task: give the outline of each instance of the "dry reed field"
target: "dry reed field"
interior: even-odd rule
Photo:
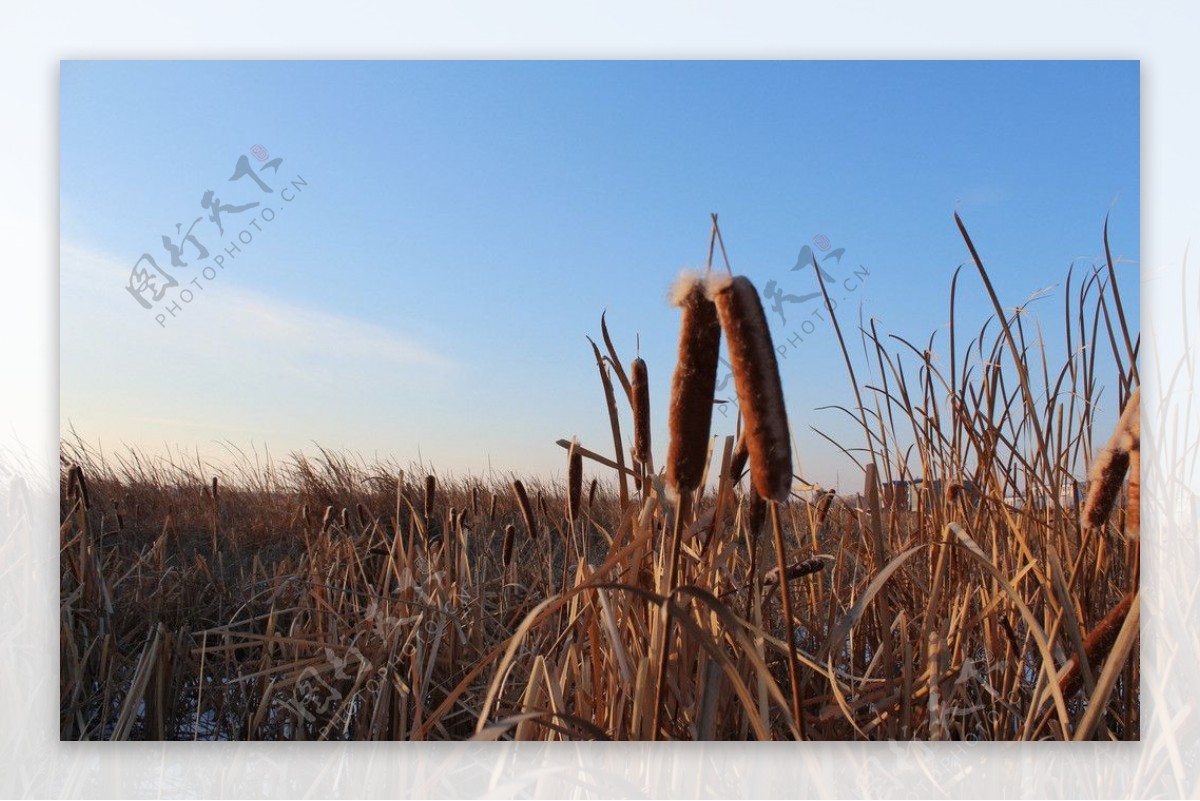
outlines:
[[[1062,292],[1066,358],[1055,364],[1023,314],[1003,309],[965,227],[957,222],[973,259],[953,277],[948,338],[916,344],[837,317],[824,294],[846,366],[847,414],[858,423],[861,440],[836,444],[863,470],[854,489],[807,491],[794,471],[793,432],[804,421],[788,420],[774,349],[755,285],[712,264],[674,287],[681,325],[676,365],[654,365],[618,354],[603,318],[593,348],[613,441],[578,443],[555,431],[530,447],[561,447],[567,481],[457,479],[392,463],[367,464],[335,451],[262,465],[250,458],[216,476],[204,464],[98,452],[78,438],[63,442],[61,496],[60,736],[64,739],[399,740],[685,740],[814,739],[1136,740],[1139,736],[1139,334],[1127,325],[1112,263],[1068,276]],[[718,352],[723,346],[733,366],[739,436],[711,437]],[[995,309],[988,320],[958,320],[954,303],[969,278]],[[669,393],[669,443],[651,442],[651,398]],[[1093,426],[1100,408],[1120,417],[1115,428]],[[601,477],[584,484],[584,463]]]

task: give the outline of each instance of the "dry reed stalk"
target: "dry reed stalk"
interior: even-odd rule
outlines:
[[[426,521],[432,520],[434,513],[434,506],[436,494],[436,478],[432,475],[428,475],[425,482],[424,503],[424,514]]]
[[[581,513],[582,491],[582,456],[577,449],[577,442],[573,442],[568,454],[568,516],[572,527],[579,518]]]
[[[667,482],[679,494],[695,490],[701,483],[707,458],[720,345],[720,326],[716,307],[706,294],[703,277],[694,273],[684,273],[672,289],[673,304],[682,308],[681,328],[676,369],[673,376],[669,418],[670,437],[667,459]]]
[[[627,483],[625,474],[624,453],[620,432],[620,426],[612,383],[605,361],[596,345],[589,337],[589,341],[592,346],[606,399],[606,405],[608,410],[615,454],[614,455],[618,473],[618,488],[621,507],[623,510],[627,505],[629,500]],[[613,364],[619,364],[614,359]]]
[[[643,465],[650,464],[651,443],[649,393],[648,373],[645,361],[639,357],[633,360],[630,367],[632,409],[634,418],[634,458]]]
[[[1118,495],[1131,459],[1131,452],[1140,451],[1140,424],[1139,420],[1140,388],[1131,395],[1121,416],[1111,439],[1093,463],[1089,491],[1082,510],[1083,525],[1088,528],[1099,528],[1105,523]],[[1138,482],[1140,496],[1140,478]]]
[[[514,480],[512,484],[513,490],[529,533],[531,540],[537,540],[538,531],[536,519],[527,493],[523,483],[519,480]]]
[[[790,493],[792,478],[792,466],[790,438],[779,371],[767,321],[757,291],[751,281],[743,276],[714,276],[709,280],[708,294],[715,304],[726,339],[741,412],[753,483],[758,494],[767,500],[786,501]]]

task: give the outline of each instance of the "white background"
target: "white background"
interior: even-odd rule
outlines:
[[[1186,349],[1200,324],[1200,279],[1185,283],[1187,248],[1200,223],[1200,170],[1197,161],[1200,12],[1197,5],[1011,2],[984,9],[965,2],[800,4],[691,2],[447,3],[438,6],[207,1],[182,5],[123,2],[6,6],[0,24],[3,118],[0,128],[0,265],[0,329],[3,354],[0,405],[0,794],[85,797],[198,796],[521,796],[606,797],[716,796],[1115,797],[1200,795],[1200,730],[1196,688],[1200,659],[1196,450],[1195,362]],[[900,744],[506,745],[82,744],[58,742],[57,495],[58,399],[58,63],[61,58],[1128,58],[1142,61],[1142,352],[1145,494],[1143,502],[1143,740],[1139,743],[1071,745]],[[1107,108],[1079,124],[1104,126]]]

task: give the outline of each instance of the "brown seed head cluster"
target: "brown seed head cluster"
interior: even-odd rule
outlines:
[[[511,563],[515,537],[515,527],[511,524],[506,524],[504,531],[502,550],[502,562],[504,567],[508,568]]]
[[[424,515],[427,521],[433,518],[436,493],[436,478],[432,475],[426,476],[424,499]]]
[[[649,463],[651,448],[648,372],[645,360],[636,357],[632,362],[630,372],[632,405],[634,420],[634,458],[643,465]]]
[[[1083,525],[1090,528],[1097,528],[1104,525],[1118,495],[1126,473],[1131,464],[1131,453],[1140,453],[1140,390],[1136,390],[1128,401],[1109,443],[1100,453],[1093,464],[1089,491],[1082,510]],[[1137,520],[1140,513],[1140,476],[1131,481],[1129,519]]]
[[[762,498],[783,502],[789,497],[792,480],[792,466],[790,438],[778,367],[766,317],[754,285],[745,277],[716,276],[709,281],[708,292],[716,306],[727,343],[742,416],[754,487]]]
[[[706,295],[703,278],[698,274],[686,273],[676,282],[672,293],[674,303],[682,308],[681,331],[676,368],[673,377],[669,416],[670,440],[667,459],[667,481],[676,492],[692,491],[700,486],[707,455],[717,371],[721,330],[715,305]]]
[[[531,539],[536,539],[538,532],[536,519],[526,490],[523,484],[520,480],[513,480],[513,490],[524,519]]]
[[[569,519],[573,522],[579,519],[581,513],[582,491],[582,455],[578,452],[578,441],[572,441],[568,454],[568,509]]]

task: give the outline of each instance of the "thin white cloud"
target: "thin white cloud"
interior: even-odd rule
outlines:
[[[234,435],[291,444],[314,438],[336,442],[370,431],[412,433],[407,420],[397,418],[398,400],[426,409],[441,405],[462,373],[455,362],[426,345],[383,326],[251,292],[221,274],[162,326],[124,290],[131,266],[78,247],[61,246],[60,340],[62,421],[76,423],[85,438],[101,430],[126,441],[218,441]],[[423,389],[414,396],[413,385]]]
[[[452,361],[428,347],[376,324],[303,306],[249,291],[221,275],[193,293],[193,300],[161,326],[153,317],[159,310],[146,311],[138,306],[123,288],[131,266],[73,245],[61,246],[61,318],[65,348],[70,338],[66,332],[96,330],[127,333],[144,358],[157,349],[169,349],[176,359],[181,348],[194,353],[211,353],[225,347],[253,356],[258,368],[271,369],[266,357],[281,354],[291,364],[318,365],[332,358],[371,361],[382,367],[422,366],[428,368],[451,369]],[[228,360],[233,354],[226,349],[221,357]],[[113,342],[111,335],[102,337],[108,344]]]

